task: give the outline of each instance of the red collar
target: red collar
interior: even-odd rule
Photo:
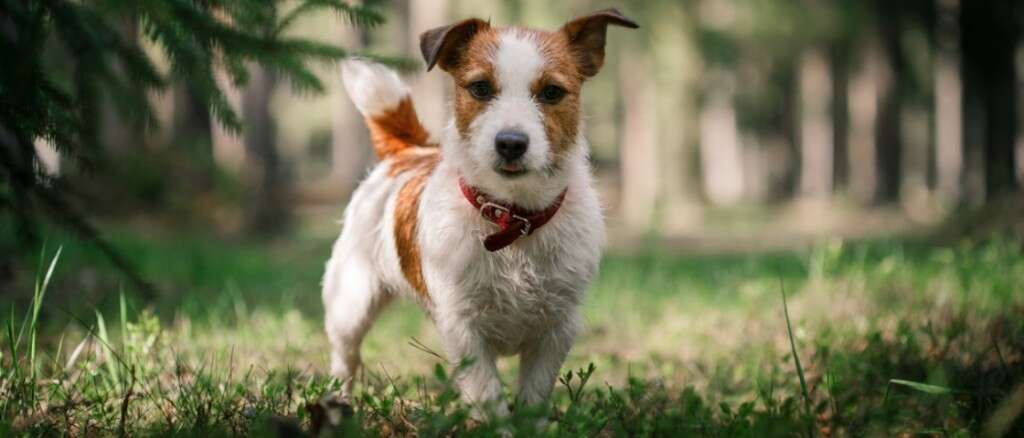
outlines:
[[[559,209],[565,197],[567,189],[562,191],[550,206],[541,211],[533,211],[524,209],[515,205],[509,205],[494,201],[477,189],[467,184],[461,177],[458,184],[464,196],[480,213],[483,218],[499,226],[500,230],[484,238],[484,245],[487,250],[492,252],[497,251],[511,244],[521,236],[530,235],[549,221]]]

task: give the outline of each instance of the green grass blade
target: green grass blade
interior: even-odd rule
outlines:
[[[9,342],[9,347],[12,357],[11,362],[15,375],[16,376],[20,377],[20,368],[18,364],[18,353],[17,336],[15,335],[14,322],[15,319],[13,306],[12,308],[10,318],[8,319],[7,330]]]
[[[800,384],[805,407],[806,414],[810,419],[811,407],[811,402],[805,376],[802,365],[800,361],[796,346],[789,314],[785,286],[780,276],[780,290],[781,288],[784,315],[792,354],[794,361]],[[812,423],[808,430],[808,436],[814,436],[814,429]]]
[[[29,353],[28,358],[31,378],[34,382],[37,370],[36,357],[36,348],[38,333],[38,319],[44,297],[58,261],[61,255],[63,247],[61,245],[55,253],[41,282],[37,281],[33,297],[31,318],[28,323],[29,337]]]
[[[951,388],[947,387],[900,379],[890,379],[887,384],[885,394],[883,398],[883,404],[888,402],[890,392],[893,385],[902,386],[924,393],[934,395],[945,395],[957,392]]]
[[[120,291],[119,301],[120,313],[120,320],[121,336],[122,346],[121,344],[122,351],[126,351],[127,345],[127,332],[128,334],[127,325],[127,317],[126,300],[123,288],[123,286]]]
[[[81,353],[85,348],[88,343],[90,335],[86,335],[82,340],[71,353],[64,367],[65,371],[70,371],[76,362],[79,357]]]
[[[63,247],[64,246],[60,246],[51,261],[46,274],[43,280],[41,294],[45,294],[54,272],[55,268],[62,253]],[[39,297],[42,298],[42,296]]]
[[[908,387],[921,392],[935,395],[950,394],[954,392],[952,388],[941,386],[899,379],[891,379],[888,383]]]
[[[65,339],[65,334],[67,333],[62,332],[59,337],[57,344],[57,349],[51,358],[52,358],[50,366],[51,366],[52,370],[57,370],[61,369],[60,364],[60,358],[63,351],[63,346]]]
[[[104,360],[110,382],[116,387],[120,385],[120,380],[117,365],[114,361],[114,354],[109,338],[104,319],[101,313],[97,309],[96,313],[98,338],[101,342],[104,353]]]
[[[33,292],[33,300],[31,305],[27,311],[20,327],[15,341],[15,345],[19,345],[27,329],[33,328],[38,317],[38,312],[41,307],[42,296],[47,288],[48,284],[60,255],[63,247],[59,247],[44,276],[40,277],[41,271],[37,271],[35,286]],[[40,254],[39,267],[42,268],[45,254],[45,243],[44,247]]]

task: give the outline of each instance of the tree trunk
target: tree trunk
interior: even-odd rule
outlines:
[[[650,229],[653,223],[658,195],[659,171],[656,106],[657,102],[657,90],[653,81],[636,81],[631,78],[644,77],[650,78],[652,72],[649,61],[643,52],[631,51],[622,51],[619,62],[620,74],[619,91],[623,97],[623,116],[620,147],[622,183],[621,200],[622,217],[627,226],[634,231],[642,232]]]
[[[701,67],[695,39],[694,17],[688,16],[689,12],[677,5],[659,6],[651,24],[655,30],[650,33],[652,60],[656,85],[658,139],[657,144],[659,151],[657,160],[659,180],[659,227],[666,233],[683,231],[699,221],[701,215],[694,171],[695,147],[698,143],[698,84]]]
[[[1016,173],[1017,177],[1016,181],[1018,190],[1024,183],[1024,68],[1018,68],[1017,73],[1017,84],[1019,92],[1016,94],[1017,100],[1017,113],[1016,152],[1014,157],[1016,164]],[[1021,38],[1017,48],[1016,60],[1024,60],[1024,38]]]
[[[878,16],[887,69],[881,70],[884,80],[880,81],[882,93],[876,127],[877,151],[876,161],[878,168],[878,190],[875,200],[882,203],[894,202],[898,200],[900,193],[902,161],[903,157],[902,130],[902,119],[907,77],[906,61],[903,52],[903,18],[899,8],[879,6],[883,13]]]
[[[936,45],[934,94],[935,120],[935,147],[936,191],[940,201],[947,205],[954,205],[959,202],[961,195],[961,181],[963,170],[963,137],[962,85],[959,64],[959,43],[955,37],[959,31],[959,0],[937,0],[938,10],[936,33]]]
[[[875,133],[878,114],[878,103],[881,63],[879,50],[875,44],[868,44],[863,54],[859,69],[854,72],[848,87],[848,110],[850,121],[848,147],[848,192],[858,201],[865,204],[873,202],[878,184],[878,169],[876,163],[878,154]]]
[[[851,67],[850,50],[849,45],[838,45],[831,48],[832,86],[833,97],[831,107],[833,126],[833,141],[834,145],[833,162],[833,192],[847,192],[849,179],[849,148],[850,130],[849,99],[849,88]]]
[[[1006,59],[994,64],[985,92],[987,121],[987,137],[985,154],[986,164],[985,188],[989,198],[994,198],[1017,190],[1015,153],[1016,145],[1016,75],[1014,71],[1012,54],[1006,53]]]
[[[985,169],[986,117],[984,106],[984,100],[980,94],[974,91],[977,86],[976,82],[978,73],[964,67],[963,80],[964,135],[965,141],[963,152],[964,163],[963,176],[962,203],[970,207],[979,207],[985,203]]]
[[[261,66],[255,64],[250,70],[250,79],[244,92],[242,101],[245,130],[246,165],[244,173],[244,179],[249,187],[249,201],[247,207],[247,229],[261,235],[270,235],[282,231],[289,222],[289,211],[285,204],[286,182],[283,166],[275,142],[275,129],[269,106],[271,96],[276,84],[276,80],[271,73]]]
[[[700,142],[701,162],[704,190],[711,204],[722,206],[734,205],[740,201],[744,193],[744,184],[740,136],[737,124],[736,112],[733,100],[735,92],[734,76],[731,72],[719,71],[709,75],[714,83],[706,88],[707,94],[700,116]]]
[[[209,189],[213,183],[211,140],[212,134],[209,111],[192,87],[188,83],[179,82],[173,86],[173,104],[172,135],[171,140],[173,147],[187,152],[191,166],[187,180],[197,189]]]
[[[110,153],[110,157],[116,157],[127,151],[137,150],[143,139],[141,126],[133,122],[128,115],[120,113],[111,96],[107,95],[102,98],[101,103],[102,112],[101,116],[100,139],[103,145]],[[134,16],[120,20],[117,24],[118,32],[127,44],[136,44],[138,37],[138,20]],[[124,76],[124,68],[118,63],[113,63],[112,68],[116,75]]]
[[[915,217],[927,219],[929,213],[928,204],[931,199],[931,195],[928,185],[928,175],[930,164],[930,156],[929,113],[928,108],[921,105],[912,105],[908,104],[903,106],[901,129],[901,142],[903,150],[903,156],[901,161],[900,194],[899,199],[905,211]]]
[[[985,196],[990,199],[1016,190],[1016,125],[1017,121],[1015,56],[1020,37],[1017,21],[1021,7],[1016,0],[991,0],[986,2],[968,1],[962,4],[961,19],[964,78],[964,91],[969,111],[980,112],[969,116],[968,135],[977,135],[968,146],[981,149],[984,160],[984,182]]]
[[[801,154],[800,195],[804,199],[816,201],[827,201],[831,195],[833,186],[833,157],[834,152],[832,116],[830,111],[832,98],[831,94],[832,78],[829,62],[823,50],[814,49],[801,56],[799,72],[800,108],[800,128],[799,141]]]

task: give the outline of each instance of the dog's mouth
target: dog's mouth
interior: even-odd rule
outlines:
[[[526,174],[530,171],[520,162],[503,162],[496,165],[495,168],[496,172],[505,177],[510,178],[516,178]]]

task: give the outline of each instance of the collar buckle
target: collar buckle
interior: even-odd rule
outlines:
[[[497,220],[504,215],[513,216],[510,209],[501,205],[488,201],[481,204],[479,211],[482,216],[491,220]]]
[[[515,220],[522,222],[524,226],[521,231],[521,235],[524,236],[528,235],[531,230],[532,226],[532,222],[528,219],[522,216],[512,214],[511,217]]]
[[[484,239],[484,247],[489,251],[494,252],[506,247],[519,238],[528,235],[548,222],[558,211],[565,198],[568,188],[564,189],[548,207],[540,211],[531,212],[514,205],[508,206],[489,200],[487,196],[466,183],[463,179],[459,178],[458,183],[463,196],[480,215],[484,219],[498,226],[501,230],[491,234]]]
[[[519,221],[524,225],[520,232],[524,236],[529,234],[533,226],[532,222],[528,218],[516,214],[509,208],[493,202],[488,201],[482,203],[479,209],[480,214],[484,217],[495,222],[501,220],[501,217],[507,216],[511,220]]]

